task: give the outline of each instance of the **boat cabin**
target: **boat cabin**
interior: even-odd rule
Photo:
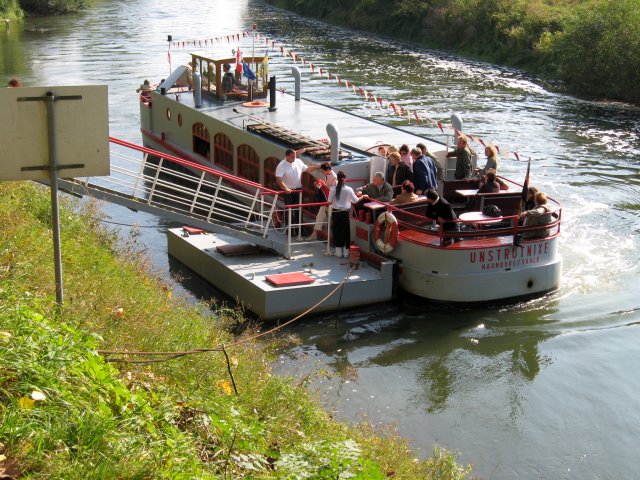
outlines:
[[[244,57],[242,63],[238,64],[236,57],[228,58],[214,59],[198,54],[191,54],[193,72],[199,72],[201,79],[201,89],[203,94],[209,95],[221,100],[228,98],[234,98],[239,100],[266,97],[268,90],[268,56]],[[230,90],[224,80],[225,72],[224,65],[230,65],[229,72],[233,79]],[[255,76],[255,80],[251,80],[244,74],[251,72]]]

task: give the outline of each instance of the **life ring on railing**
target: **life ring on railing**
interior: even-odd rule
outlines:
[[[378,250],[385,254],[387,254],[394,250],[398,243],[399,236],[398,223],[396,218],[391,212],[384,212],[377,217],[375,225],[374,234],[375,244]]]

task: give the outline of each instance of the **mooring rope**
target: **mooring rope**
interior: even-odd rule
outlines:
[[[167,356],[168,358],[141,360],[132,360],[124,358],[106,358],[105,360],[112,363],[154,363],[167,361],[189,355],[211,352],[225,352],[225,349],[238,346],[247,343],[276,332],[310,314],[340,289],[347,282],[353,271],[351,267],[348,273],[341,282],[318,302],[306,310],[286,322],[279,325],[271,329],[237,341],[228,345],[222,345],[219,347],[199,348],[182,351],[137,351],[115,350],[97,350],[97,353],[104,355],[146,356]]]

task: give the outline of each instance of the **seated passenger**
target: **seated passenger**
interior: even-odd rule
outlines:
[[[389,164],[387,168],[387,173],[386,177],[391,186],[402,185],[405,180],[411,180],[411,170],[405,163],[401,161],[401,156],[399,152],[394,152],[389,155]]]
[[[396,205],[416,202],[421,198],[414,193],[414,186],[412,182],[406,179],[401,186],[402,190],[401,193],[388,203],[391,205]]]
[[[520,218],[524,218],[524,227],[532,227],[548,225],[552,220],[551,208],[547,204],[547,198],[546,194],[542,192],[537,192],[534,198],[535,207],[520,214]],[[523,238],[544,238],[550,234],[550,229],[540,229],[533,231],[527,231],[523,232]]]
[[[155,89],[154,88],[150,83],[149,79],[145,79],[143,83],[140,85],[136,91],[138,93],[145,94],[147,94]]]
[[[475,173],[483,177],[489,170],[493,169],[497,176],[498,164],[498,155],[497,150],[495,146],[491,144],[487,144],[485,148],[485,154],[487,158],[487,161],[485,165],[482,169],[478,168],[476,169]]]
[[[442,226],[443,231],[450,232],[459,231],[459,225],[456,221],[457,217],[450,203],[443,198],[439,196],[435,189],[429,189],[426,194],[428,204],[426,212],[426,217],[436,221]],[[447,238],[445,241],[453,242],[459,240],[455,238]]]
[[[496,175],[495,170],[489,169],[481,181],[480,187],[477,193],[499,193],[501,188],[500,184],[496,181],[497,179]]]
[[[358,189],[357,188],[356,195],[363,200],[377,200],[381,202],[389,202],[393,196],[393,191],[391,185],[385,181],[383,172],[376,172],[374,175],[373,181],[365,186]]]
[[[538,192],[537,188],[533,186],[529,186],[527,190],[527,195],[526,202],[524,208],[525,211],[532,210],[535,206],[535,196]]]

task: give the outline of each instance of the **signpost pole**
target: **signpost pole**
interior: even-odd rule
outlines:
[[[59,307],[63,306],[63,289],[62,268],[59,215],[58,192],[58,171],[56,145],[55,122],[55,97],[52,91],[46,92],[47,104],[48,133],[50,185],[52,212],[52,222],[55,270],[56,286],[56,300]]]

